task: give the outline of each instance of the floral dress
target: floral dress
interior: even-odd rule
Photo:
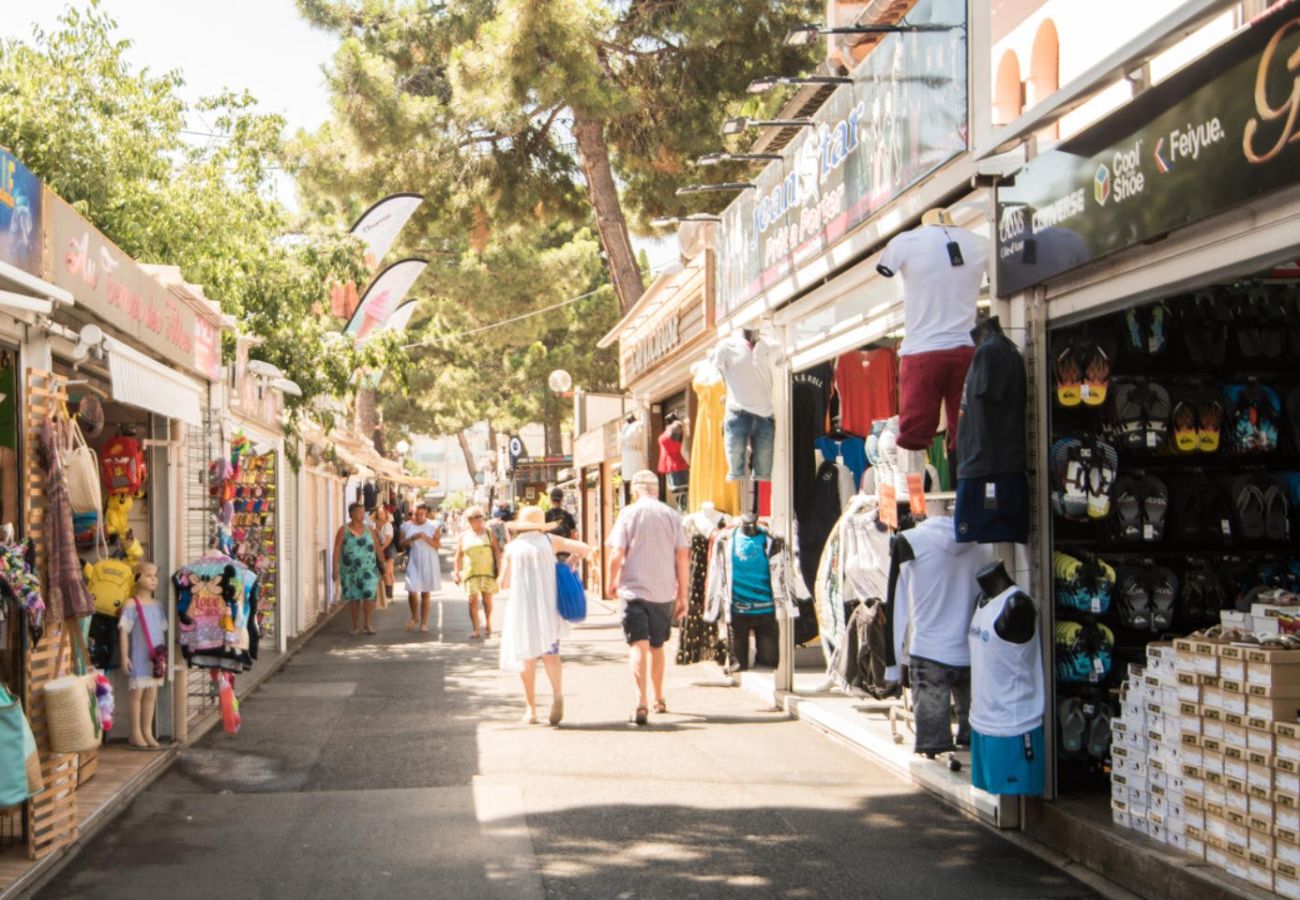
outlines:
[[[343,526],[344,538],[340,563],[340,577],[343,600],[349,602],[372,601],[377,597],[379,569],[370,529],[367,527],[361,536],[355,535],[347,525]]]

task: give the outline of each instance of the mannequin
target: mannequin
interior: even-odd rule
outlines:
[[[712,501],[704,501],[696,512],[689,516],[686,521],[687,525],[692,527],[700,534],[706,536],[724,524],[727,516],[718,510]]]
[[[728,655],[726,642],[719,639],[716,622],[705,620],[705,599],[709,542],[712,535],[728,520],[712,501],[703,501],[697,511],[685,517],[683,524],[689,543],[689,588],[687,612],[681,623],[676,660],[678,665],[688,665],[711,660],[725,666]]]
[[[165,678],[154,677],[153,648],[158,647],[166,654],[166,614],[154,596],[160,581],[155,563],[144,561],[137,568],[134,596],[123,607],[120,622],[123,667],[130,680],[128,709],[130,728],[129,746],[141,750],[157,749],[161,746],[154,735],[154,718],[158,690],[165,682]]]
[[[634,473],[648,468],[646,457],[646,431],[636,412],[626,414],[624,425],[620,432],[621,468],[625,481],[630,479]]]
[[[1046,701],[1037,614],[1035,602],[1018,587],[999,560],[980,571],[976,576],[982,592],[969,628],[972,686],[970,722],[972,730],[972,785],[994,794],[1041,794],[1045,785],[1043,714]]]
[[[950,715],[955,707],[957,721],[956,746],[970,744],[971,655],[968,632],[980,591],[978,574],[986,569],[993,555],[987,546],[957,543],[951,518],[933,516],[894,538],[892,554],[900,569],[895,587],[894,617],[892,621],[895,659],[909,663],[915,714],[915,752],[931,757],[955,749]]]
[[[900,419],[898,445],[908,453],[906,472],[922,472],[924,455],[938,430],[941,406],[947,414],[949,451],[954,450],[962,388],[974,349],[968,332],[976,323],[978,295],[988,266],[987,241],[954,224],[950,215],[941,209],[927,210],[919,227],[893,237],[875,268],[886,277],[902,276],[904,281],[904,315],[905,337],[899,349]]]
[[[779,657],[778,628],[775,615],[775,599],[767,554],[768,536],[753,513],[745,513],[725,550],[731,557],[730,612],[727,635],[731,672],[750,669],[750,635],[753,635],[755,647],[753,665],[763,667],[776,667]]]
[[[729,336],[717,345],[710,356],[710,361],[721,374],[726,386],[726,410],[722,426],[728,470],[727,481],[738,481],[750,476],[759,481],[770,481],[775,437],[775,407],[773,401],[775,369],[782,356],[779,346],[750,329],[745,329]]]

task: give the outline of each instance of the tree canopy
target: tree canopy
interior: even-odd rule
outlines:
[[[130,43],[118,37],[115,23],[93,3],[84,9],[69,8],[51,33],[36,31],[30,41],[0,41],[0,140],[39,177],[128,254],[143,262],[179,265],[185,279],[198,284],[248,331],[261,339],[256,355],[277,365],[302,388],[303,396],[285,398],[294,418],[318,397],[351,395],[358,368],[388,365],[401,375],[402,355],[391,353],[392,339],[378,339],[357,352],[322,310],[331,282],[363,276],[359,243],[335,230],[305,229],[295,224],[271,191],[271,174],[281,165],[283,118],[258,112],[254,97],[226,92],[188,107],[181,96],[182,74],[134,68],[127,59]],[[196,142],[186,132],[189,115],[206,123],[211,135]]]

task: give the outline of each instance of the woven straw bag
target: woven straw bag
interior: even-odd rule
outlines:
[[[95,451],[88,446],[75,419],[69,419],[69,425],[71,446],[64,456],[63,461],[70,505],[73,513],[98,512],[102,506],[102,501],[99,462]]]
[[[60,643],[59,662],[62,663],[62,647],[71,631],[76,673],[57,677],[45,685],[44,694],[51,751],[58,753],[81,753],[97,750],[101,744],[102,728],[98,710],[93,672],[88,671],[85,659],[84,639],[81,634],[79,623],[74,618],[63,622],[63,636]]]

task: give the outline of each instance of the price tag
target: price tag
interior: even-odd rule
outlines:
[[[1156,448],[1158,444],[1158,436],[1156,432],[1152,431],[1146,431],[1146,443],[1148,448]]]
[[[1081,391],[1081,398],[1085,400],[1091,397],[1091,389],[1089,384],[1085,383],[1081,385],[1080,393]]]
[[[926,515],[926,503],[924,493],[924,476],[920,473],[910,473],[907,477],[909,508],[914,518],[920,519]]]
[[[989,481],[985,486],[983,507],[987,510],[997,510],[996,482]]]
[[[1093,657],[1093,681],[1100,680],[1105,674],[1105,669],[1100,657]]]
[[[1144,541],[1153,541],[1155,538],[1155,530],[1153,525],[1148,523],[1143,525],[1143,530],[1142,532]]]
[[[1101,614],[1101,605],[1100,598],[1094,595],[1091,600],[1091,612],[1095,614]]]
[[[891,484],[881,484],[878,489],[879,505],[879,520],[888,527],[896,529],[898,525],[897,506],[897,497],[895,487]]]
[[[1225,518],[1220,521],[1221,532],[1226,536],[1231,536],[1231,527],[1229,519]]]
[[[1086,447],[1082,447],[1079,451],[1079,456],[1081,460],[1090,460],[1092,457],[1092,452],[1090,448]]]

